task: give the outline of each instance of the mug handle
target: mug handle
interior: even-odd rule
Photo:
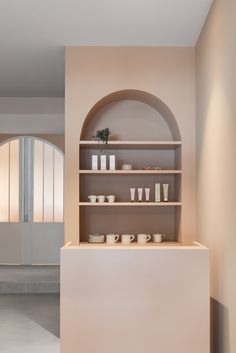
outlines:
[[[120,236],[118,235],[115,236],[115,241],[113,242],[117,243],[119,239]]]
[[[152,236],[150,235],[148,235],[147,238],[147,242],[149,242],[150,241]]]
[[[162,240],[166,239],[166,235],[164,234],[161,235],[161,240]]]
[[[133,234],[130,238],[130,242],[132,242],[135,238],[135,236]]]
[[[88,196],[88,199],[91,199],[91,196]]]

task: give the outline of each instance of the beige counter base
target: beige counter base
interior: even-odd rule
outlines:
[[[61,252],[61,353],[205,353],[209,353],[209,254],[208,249],[196,244],[191,247],[172,246],[164,247],[121,247],[101,247],[91,245],[76,247],[65,246]]]

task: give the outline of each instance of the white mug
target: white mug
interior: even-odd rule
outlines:
[[[164,234],[160,234],[156,233],[158,234],[153,234],[153,240],[155,243],[159,243],[163,241],[166,237],[166,235]]]
[[[107,199],[109,203],[115,202],[115,195],[110,195],[106,196]]]
[[[122,234],[121,238],[122,242],[122,244],[128,245],[129,244],[135,239],[135,236],[130,234]]]
[[[108,244],[112,244],[117,243],[119,239],[119,235],[118,234],[114,234],[110,233],[111,234],[107,234],[106,237],[106,243]]]
[[[95,195],[89,195],[88,197],[90,200],[90,202],[95,203],[97,200],[97,196]]]
[[[151,235],[145,234],[138,234],[137,237],[137,242],[140,244],[144,244],[151,240]]]
[[[122,170],[132,170],[132,165],[130,164],[122,164]]]
[[[104,203],[105,201],[105,195],[98,195],[97,198],[99,203]]]

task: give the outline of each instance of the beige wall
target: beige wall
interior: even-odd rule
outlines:
[[[143,47],[68,47],[66,51],[66,81],[65,104],[65,148],[66,152],[65,167],[65,235],[66,241],[73,241],[74,245],[78,243],[79,225],[79,214],[78,210],[79,192],[78,172],[79,166],[79,140],[82,126],[86,116],[92,107],[103,97],[120,90],[133,89],[144,91],[152,94],[162,100],[172,111],[179,125],[183,143],[183,190],[182,194],[183,210],[182,234],[184,241],[190,243],[195,237],[195,65],[193,48],[165,48]]]
[[[211,279],[212,311],[213,320],[212,325],[213,334],[212,339],[212,352],[229,353],[236,353],[236,307],[235,303],[236,293],[236,166],[236,61],[236,44],[235,40],[236,26],[236,0],[216,0],[197,45],[196,51],[197,63],[198,129],[198,172],[197,176],[198,188],[198,240],[211,249]]]

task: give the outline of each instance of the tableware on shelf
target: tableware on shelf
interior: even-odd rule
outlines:
[[[100,243],[104,243],[105,241],[105,236],[101,234],[90,234],[88,237],[88,241],[89,243],[93,243],[97,244]]]
[[[115,195],[110,195],[106,196],[107,199],[109,203],[115,202]]]
[[[168,196],[169,184],[163,184],[163,190],[164,202],[168,202]]]
[[[155,202],[161,202],[161,188],[160,183],[155,183]]]
[[[130,188],[130,192],[131,202],[134,202],[135,200],[135,190],[137,189],[133,188]]]
[[[133,168],[131,164],[122,164],[122,170],[132,170]]]
[[[95,195],[89,195],[88,197],[90,201],[90,202],[95,203],[97,200],[97,196]]]
[[[162,242],[165,238],[166,240],[166,236],[165,234],[157,233],[155,234],[153,234],[153,242],[158,243]]]
[[[143,189],[144,188],[138,188],[138,201],[141,202],[142,201]]]
[[[97,198],[99,203],[104,203],[105,201],[105,195],[98,195]]]
[[[146,202],[150,201],[150,188],[145,188],[145,200]]]
[[[115,234],[109,233],[111,234],[107,234],[106,237],[106,243],[109,244],[113,244],[117,243],[120,237],[119,234]]]
[[[121,240],[122,244],[127,245],[129,245],[135,238],[135,236],[130,234],[122,234],[121,236]]]
[[[144,244],[151,240],[151,235],[147,234],[138,234],[137,237],[137,242],[140,244]]]

